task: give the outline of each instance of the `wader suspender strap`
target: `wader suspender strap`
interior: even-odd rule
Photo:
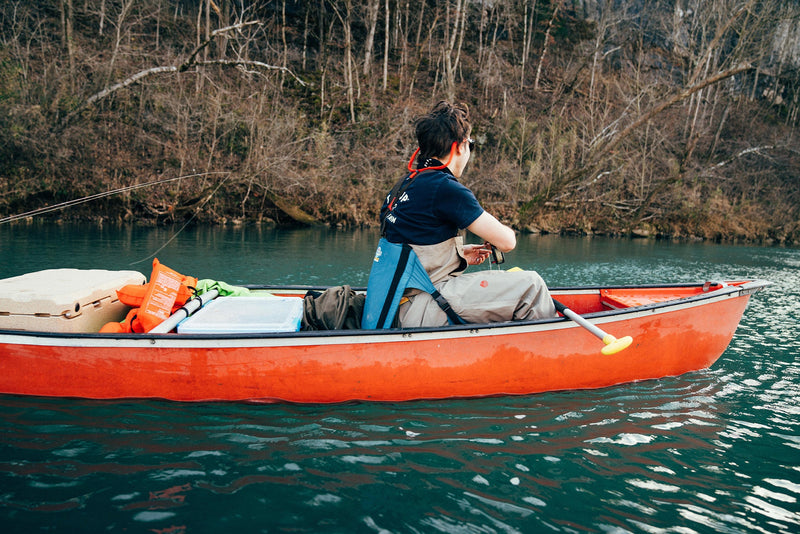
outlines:
[[[403,244],[402,249],[388,293],[389,296],[384,303],[377,323],[379,328],[383,325],[387,317],[391,307],[392,300],[391,296],[395,294],[401,279],[405,271],[412,248],[407,244]],[[467,324],[451,307],[445,298],[439,291],[434,289],[430,294],[439,306],[446,314],[452,324]]]

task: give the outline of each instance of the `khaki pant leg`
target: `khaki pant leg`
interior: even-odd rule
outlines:
[[[448,319],[445,313],[428,293],[423,292],[411,297],[410,302],[403,304],[398,308],[397,317],[400,326],[405,328],[418,327],[432,327],[444,326],[448,324]]]
[[[545,283],[535,271],[482,271],[462,275],[437,284],[437,288],[450,304],[453,309],[468,323],[480,323],[503,322],[514,320],[530,320],[555,317],[556,311],[551,297]],[[401,306],[398,311],[399,324],[404,327],[441,326],[448,324],[447,316],[428,293],[420,293],[412,298],[411,302]]]
[[[466,321],[472,323],[500,322],[514,320],[529,320],[553,317],[557,314],[552,299],[542,278],[534,271],[483,271],[461,275],[448,281],[439,290],[457,313]]]

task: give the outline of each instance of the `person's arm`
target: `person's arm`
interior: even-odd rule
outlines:
[[[493,245],[502,252],[508,252],[514,249],[516,245],[516,241],[515,232],[509,227],[501,223],[492,215],[485,211],[473,222],[467,228],[469,231]]]

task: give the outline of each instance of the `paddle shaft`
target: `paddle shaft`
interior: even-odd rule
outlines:
[[[555,299],[553,301],[557,311],[591,332],[595,336],[602,340],[608,336],[608,334],[579,315]]]
[[[212,289],[186,302],[186,304],[157,326],[150,331],[150,333],[167,333],[171,331],[184,319],[189,316],[204,305],[218,296],[220,292],[216,289]]]
[[[553,298],[554,304],[557,310],[565,316],[590,332],[597,337],[601,339],[605,346],[602,348],[601,353],[607,356],[614,354],[623,350],[632,344],[633,340],[631,336],[625,336],[618,339],[614,336],[605,332],[565,306]]]

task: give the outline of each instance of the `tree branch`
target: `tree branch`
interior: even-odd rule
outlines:
[[[600,159],[613,150],[626,138],[634,131],[657,115],[676,103],[709,86],[740,73],[750,70],[754,67],[748,62],[719,73],[683,90],[649,111],[640,116],[624,129],[605,145],[595,150],[589,157],[590,164]]]
[[[259,24],[261,23],[258,21],[250,21],[229,26],[212,31],[208,38],[197,46],[190,56],[187,61],[180,65],[179,70],[180,72],[184,72],[192,66],[196,64],[196,56],[204,49],[218,36],[234,30],[238,31],[247,26]]]
[[[760,154],[766,150],[773,150],[777,147],[774,145],[765,145],[763,146],[757,146],[744,149],[727,159],[717,163],[704,171],[701,175],[711,175],[716,170],[730,164],[736,160],[752,153]]]
[[[754,67],[749,63],[744,63],[727,70],[716,74],[674,95],[652,109],[642,114],[626,127],[616,134],[607,136],[608,140],[605,144],[601,144],[589,153],[586,159],[586,163],[580,167],[557,178],[547,193],[538,196],[522,205],[522,210],[526,211],[537,204],[543,204],[556,196],[561,189],[570,184],[596,172],[603,162],[619,145],[625,139],[641,126],[666,109],[697,92],[713,84],[735,75],[752,69]]]
[[[133,84],[150,75],[168,72],[185,72],[195,66],[221,65],[226,66],[251,66],[269,70],[277,70],[285,72],[292,76],[302,86],[308,85],[288,68],[271,65],[258,61],[237,59],[232,61],[223,59],[203,61],[197,59],[198,54],[217,36],[233,31],[238,31],[247,26],[261,23],[257,21],[249,21],[221,28],[212,32],[207,39],[196,47],[187,60],[177,65],[162,66],[154,67],[138,72],[94,94],[88,98],[79,106],[64,117],[56,131],[63,129],[77,116],[97,102],[102,100],[117,91]]]
[[[219,60],[197,61],[192,65],[203,66],[213,65],[232,66],[247,66],[258,67],[269,70],[277,70],[285,72],[291,76],[301,85],[305,87],[305,86],[309,85],[301,79],[288,68],[286,67],[272,65],[257,61],[251,60],[233,60],[217,59]]]

